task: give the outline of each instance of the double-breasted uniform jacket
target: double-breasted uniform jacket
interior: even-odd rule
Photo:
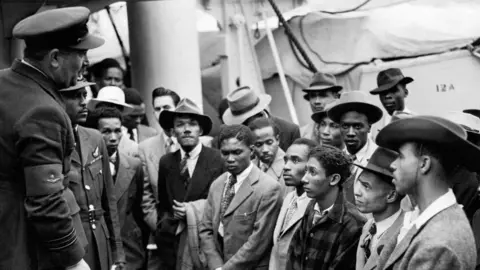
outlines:
[[[180,174],[180,170],[181,154],[180,150],[164,155],[160,160],[158,180],[158,195],[159,203],[157,204],[158,216],[156,239],[159,257],[163,265],[169,269],[175,269],[175,264],[177,256],[179,238],[175,234],[179,222],[173,219],[173,200],[184,202],[194,201],[207,198],[210,186],[213,181],[225,171],[224,162],[218,150],[202,146],[195,168],[186,190],[185,188],[184,181]]]
[[[2,127],[0,131],[0,237],[2,246],[0,250],[0,269],[20,269],[25,270],[40,269],[47,259],[50,265],[61,268],[77,263],[84,255],[84,247],[77,238],[73,223],[71,216],[76,207],[72,194],[66,189],[68,178],[63,177],[70,169],[70,155],[74,146],[74,141],[72,127],[61,98],[58,93],[56,84],[39,70],[16,59],[11,68],[0,71],[0,122]],[[39,256],[39,250],[43,253]]]
[[[116,176],[114,176],[115,194],[117,201],[117,207],[121,231],[121,235],[127,263],[127,269],[143,269],[146,263],[146,248],[150,232],[143,218],[141,207],[143,188],[143,172],[140,160],[128,156],[118,151]]]
[[[120,226],[113,182],[110,171],[108,154],[101,134],[96,130],[79,126],[77,128],[78,139],[76,149],[72,155],[72,174],[70,186],[80,207],[80,215],[82,219],[83,227],[89,243],[85,257],[86,261],[92,270],[98,269],[105,270],[110,269],[111,265],[116,262],[125,262],[125,257],[120,234]]]

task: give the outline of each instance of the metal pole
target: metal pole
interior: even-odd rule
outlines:
[[[109,17],[111,23],[115,32],[117,39],[121,48],[123,57],[124,57],[125,63],[127,66],[127,70],[129,70],[130,64],[130,60],[127,52],[126,51],[124,44],[121,38],[115,23],[114,22],[113,17],[110,10],[110,6],[107,5],[105,8]]]

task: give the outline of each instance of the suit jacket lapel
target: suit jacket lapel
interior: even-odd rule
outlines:
[[[121,198],[124,193],[129,187],[133,177],[133,171],[132,171],[127,159],[125,155],[120,155],[120,153],[118,153],[119,162],[118,171],[116,176],[115,187],[115,193],[117,201]]]
[[[178,201],[183,201],[185,197],[185,188],[183,180],[181,176],[180,175],[180,169],[179,167],[181,159],[181,155],[180,150],[177,150],[174,154],[173,164],[171,164],[170,163],[168,175],[169,173],[169,178],[167,178],[167,186],[171,192],[172,198]]]
[[[227,173],[223,173],[220,177],[219,176],[221,183],[217,188],[219,189],[211,192],[213,195],[214,193],[214,207],[215,211],[213,221],[213,227],[215,231],[218,229],[221,219],[220,215],[221,205],[223,197],[223,192],[225,188],[227,180]]]
[[[386,269],[388,267],[393,264],[405,253],[411,242],[419,231],[414,224],[410,229],[406,235],[395,247],[384,268]]]
[[[97,150],[92,148],[92,143],[90,143],[90,135],[85,131],[83,127],[79,126],[78,128],[78,132],[80,141],[81,153],[82,157],[81,158],[84,166],[87,166],[91,161],[91,157],[96,158],[100,155],[101,155],[101,153],[100,149]]]
[[[289,206],[289,203],[294,195],[293,193],[288,193],[284,200],[284,203],[281,208],[277,221],[275,228],[273,237],[274,241],[275,244],[276,242],[278,237],[281,236],[282,232],[286,229],[282,230],[283,223],[286,216],[286,213]]]
[[[257,167],[253,166],[252,170],[249,175],[243,182],[240,187],[238,191],[235,195],[233,199],[225,212],[224,216],[226,216],[230,214],[244,202],[253,192],[253,190],[252,185],[253,185],[258,181],[259,177],[260,171]]]
[[[278,181],[282,175],[283,169],[285,164],[284,160],[285,152],[281,149],[279,147],[274,161],[269,169],[269,172],[271,172],[275,179]]]
[[[190,195],[195,192],[200,193],[207,187],[210,182],[210,178],[206,176],[210,174],[209,173],[208,158],[205,147],[203,145],[200,153],[192,176],[186,192],[185,197],[186,199]]]
[[[281,235],[285,234],[288,230],[296,225],[296,223],[301,221],[301,220],[304,216],[306,209],[308,205],[311,200],[309,199],[305,199],[300,205],[299,203],[297,209],[295,212],[287,225],[283,230],[281,233]]]

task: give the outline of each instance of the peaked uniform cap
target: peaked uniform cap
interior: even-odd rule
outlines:
[[[125,103],[125,95],[122,89],[118,87],[114,86],[107,86],[100,89],[97,95],[97,98],[92,98],[87,105],[87,108],[91,111],[95,110],[98,104],[103,103],[107,103],[123,107],[122,113],[126,114],[130,114],[133,110],[132,106]]]
[[[369,160],[367,165],[364,166],[357,162],[354,163],[354,165],[368,171],[386,176],[390,178],[390,184],[394,177],[389,165],[398,157],[398,153],[388,149],[382,147],[378,147],[374,152]]]
[[[255,115],[261,112],[267,108],[271,101],[271,96],[266,94],[262,94],[258,95],[249,87],[240,87],[227,95],[227,100],[229,107],[224,113],[222,118],[225,124],[230,125],[237,124],[241,124],[250,117]]]
[[[163,110],[160,114],[159,119],[160,126],[165,130],[170,130],[173,126],[174,116],[190,116],[197,120],[199,124],[203,131],[203,135],[208,135],[212,128],[212,121],[209,116],[204,115],[201,111],[197,104],[191,100],[187,98],[183,98],[178,104],[174,111]]]
[[[478,161],[480,158],[480,149],[476,146],[468,141],[466,131],[459,125],[444,118],[435,116],[412,116],[412,117],[398,120],[387,125],[380,131],[376,138],[377,145],[396,151],[398,151],[400,146],[407,142],[426,142],[435,143],[443,147],[448,147],[448,149],[453,149],[456,151],[450,151],[448,155],[453,155],[459,159],[464,166],[473,171],[478,171],[480,167]]]
[[[313,77],[312,81],[310,84],[310,86],[302,90],[302,91],[306,93],[304,96],[304,100],[305,98],[308,102],[308,93],[314,91],[324,91],[328,90],[336,92],[342,91],[343,87],[339,85],[338,86],[335,76],[327,73],[316,73]]]
[[[398,84],[401,83],[405,84],[405,85],[410,83],[414,81],[411,77],[405,77],[399,68],[391,68],[390,69],[384,70],[380,72],[377,76],[377,88],[369,92],[374,95],[379,94],[382,92],[389,90]]]
[[[377,122],[382,118],[383,114],[382,110],[378,106],[374,105],[369,96],[363,92],[355,90],[355,91],[346,92],[341,95],[337,103],[327,112],[330,119],[335,122],[339,123],[342,116],[346,113],[351,111],[355,111],[366,115],[370,124],[373,124]]]
[[[59,48],[70,48],[82,50],[92,49],[100,46],[104,44],[104,39],[93,35],[89,34],[87,24],[90,12],[89,8],[83,7],[68,7],[43,11],[28,17],[16,24],[13,29],[13,36],[20,39],[24,39],[28,47],[32,47],[48,49]]]
[[[96,83],[85,81],[78,81],[76,84],[76,85],[66,88],[59,90],[61,92],[73,91],[84,88],[88,86],[91,86],[96,84]]]

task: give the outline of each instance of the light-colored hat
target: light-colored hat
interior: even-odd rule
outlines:
[[[173,126],[173,121],[175,116],[180,115],[186,115],[194,117],[199,123],[203,131],[203,135],[208,135],[211,130],[212,126],[212,120],[207,116],[203,114],[197,104],[191,100],[187,98],[183,98],[178,104],[174,111],[163,110],[160,114],[159,119],[159,123],[163,130],[170,130]]]
[[[76,84],[76,85],[66,88],[59,90],[61,92],[65,92],[72,91],[84,88],[88,86],[96,85],[94,84],[96,83],[85,81],[78,81]]]
[[[304,100],[305,98],[308,102],[308,93],[314,91],[324,91],[328,90],[336,92],[342,91],[343,87],[339,85],[338,86],[335,76],[327,73],[321,73],[319,72],[314,75],[311,84],[310,82],[310,86],[302,90],[302,91],[306,93],[304,96]]]
[[[480,135],[480,119],[468,113],[457,111],[453,111],[446,113],[444,116],[446,119],[458,124],[464,128],[468,133],[473,133],[477,135]]]
[[[96,98],[91,99],[87,105],[87,108],[91,111],[95,110],[95,109],[99,103],[108,103],[120,106],[124,108],[122,112],[125,114],[130,114],[133,110],[132,106],[125,103],[125,95],[122,89],[118,87],[114,86],[106,86],[99,90],[98,94]]]
[[[352,111],[356,111],[362,113],[366,115],[370,124],[373,124],[377,122],[382,118],[383,114],[382,110],[377,106],[373,104],[368,95],[361,91],[351,91],[343,93],[335,106],[330,109],[327,113],[330,119],[335,122],[339,123],[342,116],[346,113]]]
[[[253,90],[248,87],[242,87],[233,91],[227,95],[227,99],[229,107],[224,113],[222,118],[225,124],[230,125],[237,124],[241,124],[251,117],[261,112],[267,108],[271,101],[271,96],[267,94],[263,94],[257,95]]]

